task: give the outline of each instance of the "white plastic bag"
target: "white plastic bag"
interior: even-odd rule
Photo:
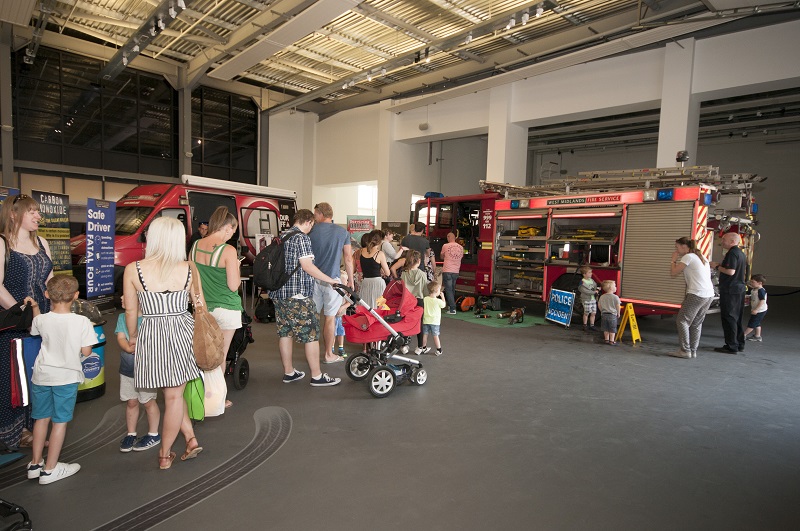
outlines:
[[[204,403],[205,409],[205,416],[210,417],[222,415],[225,410],[225,405],[227,389],[224,373],[225,362],[212,371],[204,371],[203,377],[205,388],[205,399]]]

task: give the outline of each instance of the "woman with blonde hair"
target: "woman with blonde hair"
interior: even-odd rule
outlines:
[[[180,460],[195,458],[202,450],[195,436],[183,395],[185,384],[200,376],[201,372],[196,365],[193,352],[194,319],[188,311],[189,291],[192,281],[192,270],[185,254],[185,228],[176,218],[160,217],[151,223],[146,233],[147,241],[144,259],[130,264],[125,268],[123,282],[126,322],[130,336],[129,342],[135,349],[135,370],[134,383],[136,388],[162,388],[165,402],[162,431],[162,444],[159,454],[159,469],[169,469],[177,455],[170,450],[180,430],[186,439],[186,448]],[[137,325],[137,316],[142,313],[141,329]]]
[[[681,358],[696,358],[703,322],[714,296],[714,290],[712,282],[709,263],[696,246],[696,240],[685,237],[676,240],[675,247],[670,266],[670,273],[673,278],[683,273],[686,283],[686,294],[676,319],[677,328],[681,345],[680,350],[670,353],[670,356]]]
[[[202,287],[208,310],[214,317],[223,332],[223,352],[227,353],[236,330],[242,327],[242,303],[238,291],[240,283],[240,265],[236,250],[233,246],[226,244],[236,233],[238,222],[225,206],[219,206],[210,217],[207,236],[195,242],[191,249],[189,258],[195,263],[202,282]],[[227,391],[224,374],[224,362],[218,368],[204,372],[204,381],[206,385],[205,416],[217,416],[224,413],[225,409],[233,404],[226,399]]]
[[[6,197],[0,209],[0,292],[0,306],[6,310],[30,296],[38,304],[42,314],[50,310],[50,301],[45,296],[45,284],[53,276],[53,266],[47,241],[36,234],[41,217],[38,202],[25,194]],[[8,330],[0,333],[0,440],[10,446],[32,446],[32,424],[30,406],[11,408],[10,344],[12,340],[30,335],[25,331]]]

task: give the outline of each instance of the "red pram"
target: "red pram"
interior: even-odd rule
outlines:
[[[419,334],[423,309],[417,306],[416,300],[401,281],[394,281],[388,285],[383,294],[389,310],[377,310],[370,307],[346,286],[334,283],[333,288],[355,306],[355,314],[343,316],[343,324],[347,340],[356,343],[369,343],[368,351],[350,356],[345,362],[345,372],[354,381],[368,380],[370,392],[379,399],[389,395],[398,383],[409,381],[422,386],[427,379],[427,373],[423,367],[421,361],[403,356],[409,352],[409,336]]]
[[[420,331],[423,308],[418,306],[416,299],[405,286],[402,280],[395,280],[388,285],[383,293],[389,310],[371,309],[388,323],[394,331],[407,336],[417,335]],[[368,306],[357,306],[354,314],[342,316],[346,339],[353,343],[366,343],[386,340],[391,334],[372,314]]]

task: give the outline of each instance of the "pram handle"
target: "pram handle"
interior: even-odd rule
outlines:
[[[345,285],[337,283],[330,284],[334,290],[339,294],[344,297],[350,298],[353,303],[357,304],[359,300],[357,293]]]

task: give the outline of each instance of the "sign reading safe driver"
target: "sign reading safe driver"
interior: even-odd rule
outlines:
[[[545,317],[546,319],[563,325],[568,327],[570,325],[574,302],[575,302],[575,293],[553,289],[551,288],[547,310]]]

